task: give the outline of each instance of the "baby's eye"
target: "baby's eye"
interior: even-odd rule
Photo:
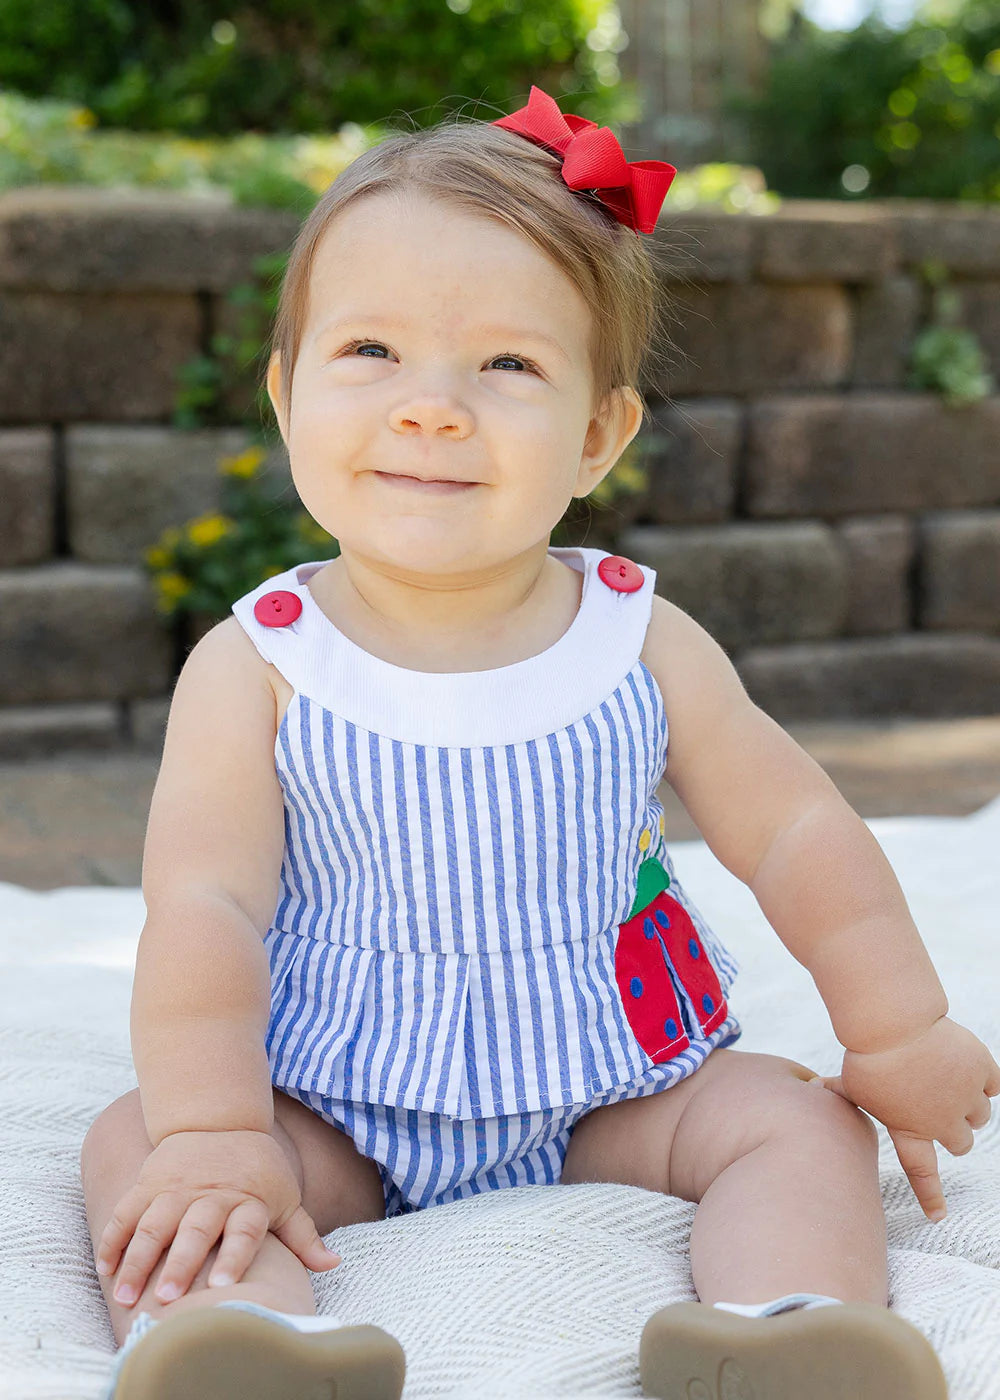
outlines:
[[[534,362],[521,355],[513,354],[503,354],[495,357],[491,364],[499,360],[515,361],[526,366],[529,372],[538,372]]]
[[[361,353],[362,350],[373,347],[379,349],[384,349],[388,348],[379,342],[369,341],[356,341],[348,345],[345,349],[345,353]]]
[[[365,357],[379,357],[366,354],[367,350],[388,350],[384,343],[371,340],[350,342],[344,349],[344,354],[365,354]],[[511,353],[506,353],[494,357],[488,364],[492,365],[500,361],[512,361],[524,366],[528,372],[537,373],[537,367],[533,361],[522,355]]]

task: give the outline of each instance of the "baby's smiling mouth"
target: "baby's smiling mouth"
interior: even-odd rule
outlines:
[[[415,490],[433,494],[440,493],[445,494],[465,491],[482,483],[467,481],[459,481],[443,479],[422,479],[408,475],[375,471],[373,475],[394,487]]]

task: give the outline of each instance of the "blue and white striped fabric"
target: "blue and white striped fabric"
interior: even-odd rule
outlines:
[[[446,674],[409,671],[384,662],[350,641],[319,608],[306,582],[326,561],[309,562],[272,578],[235,603],[232,609],[261,654],[284,675],[295,692],[278,730],[273,752],[285,807],[285,847],[277,906],[267,937],[272,992],[267,1044],[274,1084],[338,1123],[395,1183],[398,1209],[510,1183],[558,1170],[572,1120],[598,1104],[660,1091],[696,1070],[713,1047],[737,1040],[741,1028],[731,1016],[705,1038],[679,986],[691,1046],[664,1063],[652,1063],[631,1029],[615,974],[615,940],[634,903],[641,861],[657,858],[670,876],[670,894],[687,909],[726,995],[738,968],[678,883],[662,834],[662,808],[655,795],[666,764],[667,723],[659,687],[640,659],[656,574],[643,565],[644,586],[629,595],[606,586],[596,571],[605,550],[551,547],[548,553],[584,575],[580,608],[570,628],[551,648],[525,661],[495,670]],[[269,628],[254,618],[253,603],[278,589],[296,593],[304,607],[293,624]],[[440,1159],[432,1172],[392,1143],[404,1131]],[[518,1149],[505,1166],[480,1156],[486,1132],[496,1151]],[[481,1121],[510,1117],[512,1126],[484,1128]]]

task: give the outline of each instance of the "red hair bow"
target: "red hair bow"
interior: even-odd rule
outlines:
[[[527,104],[514,113],[490,123],[511,131],[563,157],[562,177],[571,189],[593,191],[620,223],[643,233],[652,233],[665,196],[677,172],[674,166],[658,160],[628,162],[617,139],[611,130],[577,115],[562,113],[554,99],[532,84]]]

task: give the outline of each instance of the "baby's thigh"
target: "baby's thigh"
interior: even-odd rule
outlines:
[[[561,1178],[564,1185],[579,1181],[616,1181],[698,1202],[713,1180],[735,1160],[756,1148],[784,1124],[789,1126],[817,1108],[824,1114],[829,1108],[801,1095],[808,1082],[818,1075],[798,1062],[776,1056],[722,1048],[713,1051],[698,1070],[665,1091],[596,1108],[579,1121],[573,1130]],[[840,1097],[824,1090],[822,1099],[836,1100]],[[840,1100],[846,1112],[852,1107]],[[808,1091],[819,1096],[818,1088]]]

